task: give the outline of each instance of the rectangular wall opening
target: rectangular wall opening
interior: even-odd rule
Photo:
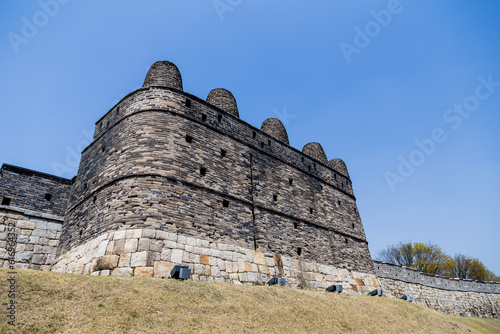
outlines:
[[[256,133],[257,132],[253,131],[252,136],[255,140],[256,137]]]
[[[278,199],[278,196],[279,195],[275,194],[273,196],[273,200],[275,203]]]
[[[193,137],[189,135],[186,134],[185,139],[187,143],[192,143],[193,139]]]
[[[298,226],[297,222],[294,222],[293,224],[295,230],[296,228],[297,230]]]
[[[299,255],[300,256],[302,252],[302,248],[301,247],[297,247],[297,255]]]
[[[203,167],[201,167],[200,170],[200,174],[201,176],[205,176],[206,174],[207,169]]]
[[[220,114],[218,114],[218,122],[221,122],[222,120],[222,115]]]
[[[310,214],[313,214],[314,210],[313,208],[310,208]]]
[[[226,207],[226,209],[229,205],[229,201],[225,200],[223,200],[223,207]]]
[[[292,185],[293,183],[293,179],[290,178],[289,181],[289,185]]]
[[[52,195],[48,193],[47,192],[44,196],[44,201],[50,201],[52,197]]]
[[[207,119],[207,115],[206,114],[202,114],[202,121],[206,121]]]
[[[225,157],[227,152],[226,150],[222,149],[221,148],[220,153],[221,157]]]
[[[3,197],[1,204],[2,205],[9,206],[11,202],[11,199],[8,197]]]
[[[185,106],[189,108],[191,107],[191,100],[186,98],[185,102]]]

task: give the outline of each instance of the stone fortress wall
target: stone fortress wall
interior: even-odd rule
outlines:
[[[153,65],[146,78],[143,88],[129,94],[97,122],[94,140],[83,152],[78,174],[73,185],[61,241],[61,254],[103,232],[135,228],[150,228],[238,246],[327,264],[368,273],[374,273],[363,228],[345,165],[337,160],[328,161],[319,143],[308,143],[301,152],[290,147],[284,126],[276,119],[266,120],[261,131],[240,120],[235,98],[227,90],[217,89],[210,92],[206,101],[183,92],[180,74],[173,63],[159,62]]]
[[[485,315],[498,314],[500,310],[500,283],[496,282],[485,282],[470,280],[454,279],[422,273],[414,269],[399,266],[378,261],[374,261],[375,270],[385,295],[396,298],[400,298],[404,295],[412,297],[413,301],[419,304],[430,307],[442,312],[450,314],[473,315]]]
[[[17,267],[35,269],[50,269],[50,265],[54,262],[56,255],[64,219],[64,214],[69,197],[72,181],[51,175],[15,166],[4,164],[0,170],[0,266],[9,267],[8,238],[9,226],[17,236],[16,243],[16,252],[12,260],[16,263]]]
[[[414,301],[443,311],[457,313],[499,311],[500,285],[486,285],[490,290],[480,290],[474,285],[433,282],[434,277],[425,277],[377,262],[372,263],[347,168],[340,158],[328,161],[320,143],[309,143],[300,151],[290,147],[286,129],[278,119],[266,119],[259,130],[241,120],[234,95],[224,89],[212,89],[205,101],[183,91],[181,75],[176,66],[169,62],[156,62],[149,71],[142,88],[127,95],[97,122],[93,141],[83,152],[77,176],[70,180],[3,164],[0,175],[0,215],[0,260],[5,268],[9,258],[6,248],[6,226],[16,226],[17,244],[14,261],[18,267],[80,274],[167,277],[174,264],[186,264],[192,269],[192,280],[226,282],[238,284],[264,284],[273,276],[285,277],[289,287],[322,290],[333,284],[342,284],[345,292],[356,295],[383,288],[386,295],[398,298],[403,294],[413,295]],[[452,292],[454,300],[463,300],[455,308],[448,301]],[[464,302],[474,296],[473,304]]]

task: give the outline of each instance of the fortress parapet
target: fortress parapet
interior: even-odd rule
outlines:
[[[241,120],[234,96],[226,89],[214,89],[209,93],[206,101],[183,91],[181,75],[174,64],[165,61],[155,63],[148,72],[143,88],[136,90],[125,97],[97,122],[94,140],[83,152],[80,167],[72,189],[60,247],[63,253],[103,232],[134,228],[151,228],[203,238],[211,242],[223,242],[303,259],[316,260],[325,263],[372,273],[373,268],[350,180],[345,171],[331,168],[320,143],[308,143],[301,152],[289,146],[285,126],[277,119],[267,119],[260,130]]]

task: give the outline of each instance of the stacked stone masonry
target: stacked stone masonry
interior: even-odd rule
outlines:
[[[131,276],[129,275],[166,278],[175,264],[188,265],[192,272],[192,279],[196,281],[212,281],[239,284],[257,284],[264,285],[272,276],[285,277],[287,286],[294,288],[301,288],[324,291],[331,284],[342,284],[345,291],[351,294],[366,294],[380,286],[377,277],[373,274],[362,273],[270,253],[261,253],[253,249],[222,243],[211,242],[178,233],[168,232],[149,228],[121,230],[106,233],[67,252],[52,269],[52,271],[97,275]]]
[[[333,284],[342,284],[346,293],[364,295],[373,290],[383,288],[385,295],[398,298],[405,294],[413,296],[415,302],[432,307],[444,312],[482,314],[498,312],[499,286],[484,283],[443,280],[376,262],[372,262],[347,167],[340,158],[328,160],[321,144],[313,142],[306,144],[301,151],[289,146],[288,134],[280,121],[273,118],[264,121],[260,130],[241,120],[233,93],[221,88],[212,90],[204,100],[183,91],[181,73],[171,62],[156,62],[148,72],[142,88],[127,95],[97,121],[93,141],[83,152],[77,176],[71,180],[4,164],[0,172],[0,264],[5,267],[14,260],[16,267],[82,274],[99,275],[168,277],[174,264],[186,264],[192,269],[192,280],[226,282],[238,284],[265,284],[272,276],[284,277],[288,287],[321,290]],[[8,229],[13,230],[17,240],[15,256],[10,258],[7,249]]]
[[[320,260],[327,264],[373,273],[368,247],[349,178],[328,166],[326,157],[320,161],[289,146],[217,107],[172,87],[155,87],[138,90],[128,95],[97,122],[94,141],[83,153],[78,175],[73,186],[66,217],[65,230],[61,239],[61,253],[102,232],[122,228],[143,228],[149,226],[166,231],[179,232],[213,241],[227,242],[308,260]],[[324,153],[319,143],[313,143]]]
[[[55,260],[62,228],[62,219],[59,217],[26,210],[17,210],[4,206],[0,206],[0,266],[5,267],[9,267],[9,259],[13,260],[16,267],[20,268],[40,270],[50,270]],[[12,227],[16,236],[15,249],[15,253],[13,257],[9,256],[7,238],[8,240],[8,227]]]
[[[66,209],[72,182],[71,180],[66,179],[43,173],[27,169],[6,164],[3,164],[0,170],[0,195],[1,205],[10,206],[39,212],[63,217]]]
[[[375,270],[384,293],[390,297],[400,298],[404,295],[412,297],[413,302],[433,308],[444,313],[464,315],[488,316],[492,314],[498,314],[500,311],[500,283],[496,282],[483,282],[470,280],[452,279],[445,277],[431,275],[419,272],[414,269],[402,267],[377,261],[374,261]]]

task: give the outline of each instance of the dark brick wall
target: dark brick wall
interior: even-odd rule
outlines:
[[[39,172],[6,164],[3,164],[0,173],[0,199],[4,202],[6,197],[10,199],[9,206],[49,214],[60,216],[64,216],[65,211],[69,196],[72,181],[70,180]]]
[[[78,175],[74,183],[61,240],[61,251],[66,251],[101,232],[130,227],[143,228],[148,226],[163,230],[173,231],[217,241],[265,250],[269,249],[298,258],[304,258],[366,272],[373,270],[361,221],[358,214],[350,180],[327,165],[310,157],[223,111],[192,95],[170,88],[151,87],[138,90],[126,97],[97,122],[94,141],[83,153]]]

